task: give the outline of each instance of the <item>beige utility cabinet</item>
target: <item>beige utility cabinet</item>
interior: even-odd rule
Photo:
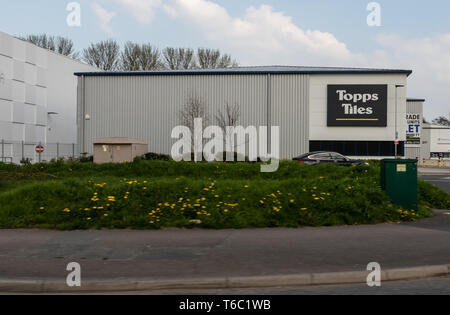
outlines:
[[[131,162],[137,156],[141,156],[148,152],[148,145],[145,141],[136,139],[124,138],[103,138],[94,141],[94,163],[118,163]]]

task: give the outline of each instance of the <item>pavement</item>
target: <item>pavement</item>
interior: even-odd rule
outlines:
[[[370,287],[365,284],[323,285],[313,286],[291,287],[254,288],[234,289],[204,290],[182,290],[158,291],[124,292],[117,292],[112,294],[118,294],[125,295],[129,294],[152,295],[176,295],[203,296],[208,295],[255,296],[268,295],[266,296],[287,295],[386,295],[450,295],[450,277],[437,277],[433,278],[403,281],[396,281],[382,282],[380,287]]]
[[[419,177],[421,175],[434,175],[438,176],[441,175],[445,175],[450,176],[450,168],[429,168],[419,167],[418,170]]]
[[[313,284],[363,282],[367,274],[366,267],[369,262],[378,262],[383,270],[403,269],[403,271],[384,275],[384,279],[397,280],[412,277],[446,275],[450,270],[450,211],[437,211],[436,216],[415,223],[292,229],[208,230],[192,230],[170,229],[159,231],[136,231],[128,230],[76,231],[68,232],[41,230],[0,230],[0,291],[27,289],[33,291],[64,290],[68,262],[78,262],[81,266],[84,289],[89,289],[86,284],[97,290],[130,290],[154,288],[207,288]],[[422,266],[440,266],[433,269],[426,269]],[[404,268],[417,268],[409,272]]]

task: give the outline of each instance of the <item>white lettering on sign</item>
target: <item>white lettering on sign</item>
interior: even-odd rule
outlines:
[[[356,103],[356,102],[363,101],[361,102],[366,103],[369,101],[377,101],[379,100],[379,96],[377,93],[373,94],[362,94],[358,93],[354,94],[347,93],[347,91],[345,90],[337,90],[336,92],[339,96],[339,100],[342,101],[352,101]]]
[[[361,93],[353,94],[347,93],[347,90],[337,90],[336,92],[338,95],[340,101],[345,101],[352,102],[356,103],[361,101],[366,104],[368,101],[379,101],[379,94],[359,94]],[[353,115],[357,114],[362,115],[373,115],[373,107],[358,107],[357,105],[347,104],[341,104],[344,109],[344,114],[349,115]]]
[[[420,114],[408,114],[406,115],[407,125],[407,129],[406,131],[407,139],[406,143],[409,144],[416,144],[416,145],[420,144],[422,119]]]

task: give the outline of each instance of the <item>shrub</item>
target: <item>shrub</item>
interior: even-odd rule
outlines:
[[[166,161],[170,161],[171,159],[171,157],[169,155],[153,153],[146,153],[142,157],[141,156],[142,160],[151,161],[157,160]]]

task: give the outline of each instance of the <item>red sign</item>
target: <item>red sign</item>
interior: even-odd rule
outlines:
[[[39,153],[40,154],[44,152],[44,147],[41,145],[37,145],[35,148],[36,153]]]

